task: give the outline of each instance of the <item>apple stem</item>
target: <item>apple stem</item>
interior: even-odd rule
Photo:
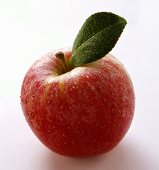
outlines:
[[[65,59],[65,56],[63,52],[60,51],[56,53],[55,56],[62,61],[62,62],[64,66],[64,71],[66,72],[70,71],[70,70]]]

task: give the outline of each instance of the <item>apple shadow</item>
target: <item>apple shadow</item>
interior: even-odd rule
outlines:
[[[142,152],[143,148],[141,149],[142,145],[140,146],[135,144],[131,141],[127,141],[127,143],[123,142],[119,144],[116,148],[109,152],[105,154],[99,156],[88,158],[72,158],[59,155],[50,151],[48,151],[46,156],[45,159],[47,166],[46,170],[143,170],[152,169],[154,163],[155,163],[152,157],[148,153]],[[146,147],[145,150],[146,152]]]

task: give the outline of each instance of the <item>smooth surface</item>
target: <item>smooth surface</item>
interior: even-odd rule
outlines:
[[[74,0],[65,1],[60,0],[56,1],[48,0],[27,0],[0,0],[0,19],[1,23],[0,30],[0,169],[5,170],[76,170],[139,170],[155,170],[159,169],[159,106],[159,69],[158,65],[159,61],[158,53],[159,39],[159,17],[158,8],[159,4],[157,0],[147,1],[141,0],[127,1],[129,0],[117,1],[107,1],[103,0],[99,1],[86,1]],[[117,57],[125,66],[130,74],[135,87],[136,97],[136,107],[134,121],[128,133],[123,140],[115,149],[108,153],[97,157],[85,159],[75,159],[61,156],[53,153],[43,146],[33,134],[24,119],[21,108],[19,99],[21,84],[25,73],[32,63],[42,55],[54,49],[71,45],[78,31],[82,24],[89,15],[98,11],[112,11],[126,18],[128,22],[128,24],[123,34],[118,43],[111,53]]]

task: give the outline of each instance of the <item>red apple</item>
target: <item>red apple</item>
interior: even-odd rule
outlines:
[[[92,156],[104,153],[114,148],[122,139],[128,130],[132,121],[134,110],[134,92],[132,83],[123,65],[114,57],[110,54],[108,54],[104,57],[96,61],[73,68],[67,66],[71,57],[71,49],[62,49],[50,53],[46,55],[32,65],[28,71],[24,79],[21,92],[21,103],[25,117],[32,130],[39,139],[44,144],[53,151],[63,155],[78,157]]]

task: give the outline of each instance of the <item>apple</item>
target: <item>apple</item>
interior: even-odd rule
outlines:
[[[61,49],[57,51],[49,53],[33,64],[25,76],[22,87],[21,100],[22,107],[27,121],[35,134],[41,141],[45,145],[52,150],[63,155],[79,157],[96,155],[104,153],[115,147],[121,140],[129,128],[133,117],[134,107],[134,93],[132,83],[126,71],[121,63],[114,57],[110,53],[101,59],[83,66],[75,68],[63,74],[63,64],[56,54],[59,54],[58,51],[63,53],[68,62],[72,54],[70,49]]]
[[[94,61],[83,64],[79,66],[75,66],[71,65],[72,52],[72,48],[64,48],[58,50],[52,51],[41,58],[34,63],[27,72],[23,81],[21,92],[21,104],[26,120],[34,133],[40,140],[45,145],[53,151],[63,155],[74,157],[85,157],[98,155],[109,151],[115,147],[122,139],[128,130],[131,124],[133,118],[135,101],[133,85],[127,72],[122,64],[114,57],[108,53],[103,57]]]

